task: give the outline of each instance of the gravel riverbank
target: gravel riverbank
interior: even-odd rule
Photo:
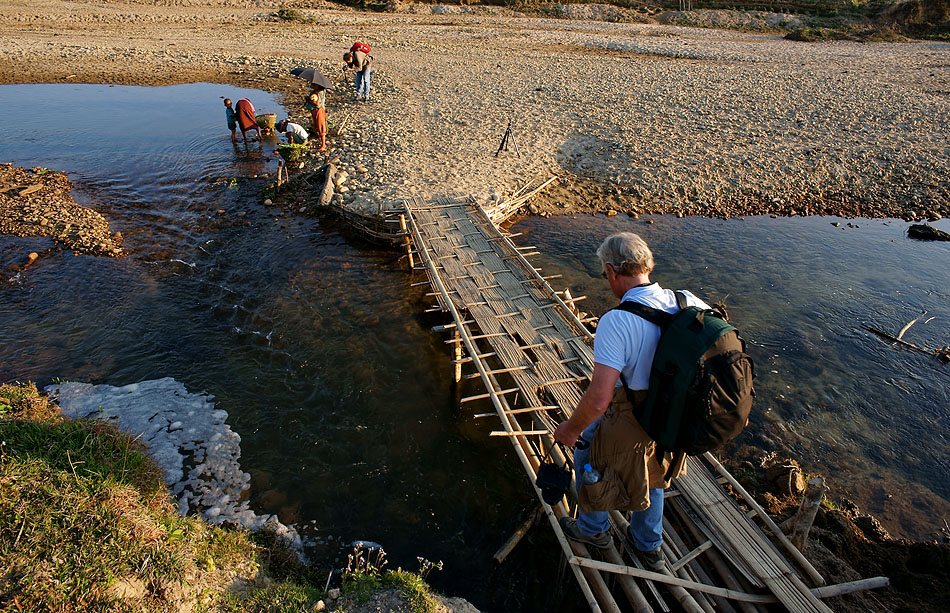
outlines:
[[[104,217],[95,210],[79,205],[71,196],[72,185],[65,173],[55,172],[45,168],[22,169],[8,164],[0,163],[0,233],[23,237],[46,236],[51,238],[58,244],[79,254],[104,255],[116,257],[123,255],[121,233],[112,234]]]
[[[373,212],[411,196],[472,194],[485,203],[506,196],[531,179],[557,174],[561,184],[534,201],[538,213],[601,210],[720,216],[755,214],[827,214],[918,219],[950,215],[950,104],[950,43],[869,44],[842,42],[804,44],[769,35],[657,25],[527,18],[498,9],[418,6],[411,12],[373,14],[342,10],[297,10],[301,20],[279,21],[277,2],[181,2],[174,5],[6,0],[0,31],[0,82],[95,82],[152,85],[192,81],[212,81],[282,92],[292,115],[305,117],[299,102],[305,86],[286,72],[295,65],[319,65],[341,80],[339,57],[355,38],[371,43],[375,59],[372,101],[355,102],[350,84],[342,83],[328,98],[331,122],[350,114],[344,138],[331,140],[350,175],[343,201],[352,208]],[[495,155],[509,120],[519,150]]]

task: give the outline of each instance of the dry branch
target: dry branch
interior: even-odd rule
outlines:
[[[884,338],[916,351],[937,357],[941,362],[946,363],[950,362],[950,346],[934,350],[934,349],[923,348],[903,340],[887,332],[877,329],[866,324],[862,324],[862,328]],[[905,328],[910,326],[909,323]]]
[[[906,331],[913,325],[922,317],[928,313],[925,309],[921,314],[921,315],[911,320],[903,327],[901,329],[896,338],[901,339]]]
[[[791,542],[801,551],[803,551],[807,536],[825,494],[826,487],[823,478],[817,477],[808,481],[804,496],[798,511],[781,526]]]

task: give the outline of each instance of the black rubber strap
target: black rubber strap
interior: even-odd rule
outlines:
[[[669,326],[673,318],[673,314],[651,307],[635,301],[625,301],[610,310],[622,310],[638,316],[658,326],[663,330]]]

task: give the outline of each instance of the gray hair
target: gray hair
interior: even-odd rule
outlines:
[[[604,240],[596,252],[602,264],[610,264],[617,274],[632,276],[651,272],[654,267],[654,259],[652,253],[644,240],[636,234],[627,232],[621,232],[610,236]]]

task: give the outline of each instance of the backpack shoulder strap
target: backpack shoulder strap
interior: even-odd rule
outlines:
[[[687,296],[681,291],[676,290],[675,293],[676,303],[679,310],[682,310],[688,307]]]
[[[658,326],[663,330],[667,329],[673,318],[673,314],[651,307],[635,301],[624,301],[610,310],[622,310],[638,316]]]

